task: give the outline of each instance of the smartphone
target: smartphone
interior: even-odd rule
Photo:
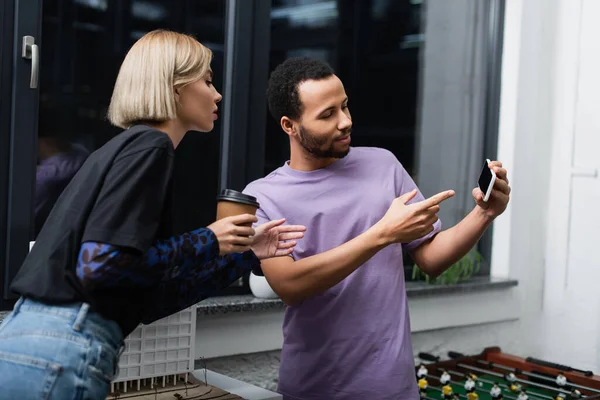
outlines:
[[[488,201],[495,183],[496,178],[496,174],[488,166],[491,160],[487,159],[483,166],[478,182],[480,189],[484,195],[483,201],[486,202]]]

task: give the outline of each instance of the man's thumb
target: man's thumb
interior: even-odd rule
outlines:
[[[407,203],[415,197],[417,193],[417,189],[413,189],[413,190],[404,194],[398,198],[403,204],[406,204]]]

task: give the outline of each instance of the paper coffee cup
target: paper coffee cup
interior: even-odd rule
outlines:
[[[257,210],[260,206],[256,198],[231,189],[224,189],[217,197],[217,220],[228,217],[244,214],[248,214],[255,215]],[[248,226],[253,225],[249,223]]]

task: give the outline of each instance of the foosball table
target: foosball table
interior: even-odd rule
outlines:
[[[448,352],[449,359],[441,362],[440,358],[421,352],[418,357],[424,362],[416,365],[416,375],[421,399],[431,400],[435,399],[454,400],[462,399],[473,400],[503,399],[508,400],[543,400],[600,399],[600,378],[591,371],[585,371],[566,366],[532,358],[524,358],[503,353],[499,347],[491,347],[485,349],[480,355],[468,356],[454,352]]]

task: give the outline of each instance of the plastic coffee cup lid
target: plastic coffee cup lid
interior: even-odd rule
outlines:
[[[228,201],[250,205],[258,208],[260,206],[255,196],[251,196],[231,189],[224,189],[217,197],[217,201]]]

